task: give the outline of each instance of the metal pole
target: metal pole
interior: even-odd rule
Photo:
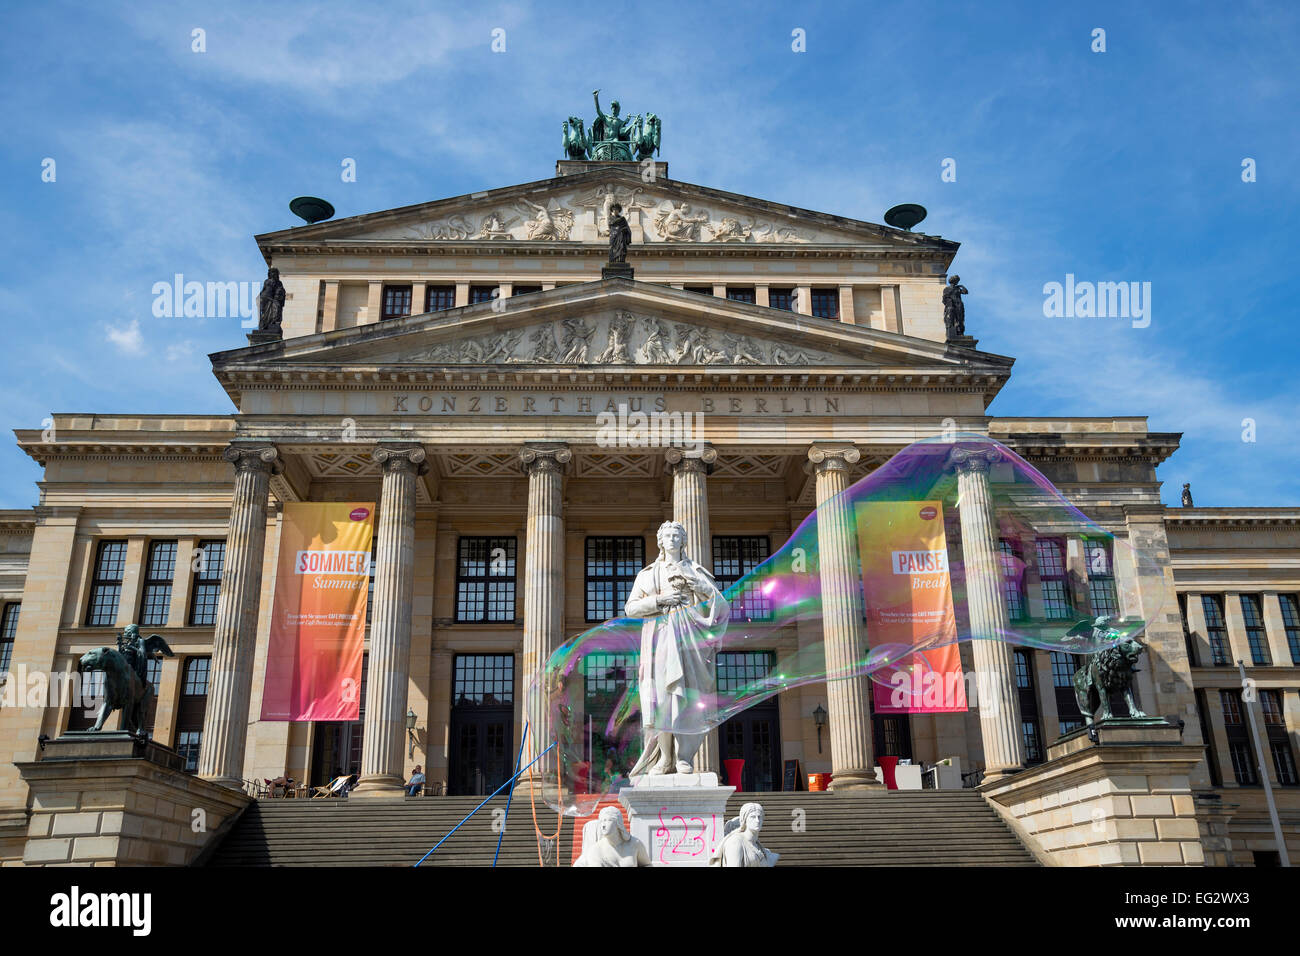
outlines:
[[[1265,762],[1265,757],[1261,738],[1256,721],[1255,710],[1255,701],[1243,693],[1243,703],[1246,708],[1258,762],[1258,766],[1264,788],[1266,801],[1279,854],[1280,865],[1289,868],[1290,863],[1283,833],[1273,796],[1272,788]],[[1243,660],[1239,659],[1238,664],[1243,691],[1248,687]]]
[[[546,749],[483,801],[450,831],[413,866],[418,867],[457,830],[494,797],[507,787],[512,785],[520,774],[542,759],[555,745],[554,741]]]
[[[511,783],[511,787],[508,795],[507,804],[502,822],[502,828],[499,834],[498,842],[492,866],[496,866],[506,827],[514,789],[513,781],[518,777],[529,727],[527,719],[521,740],[521,744],[516,763],[516,771]]]

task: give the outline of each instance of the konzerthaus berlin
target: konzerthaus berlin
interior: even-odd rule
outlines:
[[[1076,847],[1065,831],[1095,819],[1080,800],[1110,797],[1109,837],[1066,862],[1270,864],[1278,858],[1236,665],[1242,659],[1258,693],[1261,745],[1292,855],[1300,854],[1300,796],[1295,759],[1300,711],[1300,508],[1166,508],[1156,469],[1178,450],[1180,434],[1149,431],[1145,417],[994,417],[987,410],[1012,373],[1013,360],[946,335],[941,297],[957,242],[671,180],[666,164],[563,161],[550,179],[264,234],[256,242],[285,285],[282,334],[211,355],[212,371],[232,402],[227,415],[56,413],[51,427],[17,429],[17,443],[43,469],[35,508],[0,512],[1,669],[16,674],[76,672],[79,658],[133,622],[164,637],[177,656],[150,663],[153,738],[179,751],[195,775],[230,785],[285,776],[315,784],[357,770],[356,797],[396,793],[418,763],[438,793],[487,794],[510,774],[521,738],[525,682],[552,648],[595,623],[620,615],[631,580],[656,555],[655,529],[673,516],[687,527],[690,551],[725,587],[766,558],[819,503],[911,443],[952,429],[989,435],[1032,463],[1095,522],[1158,561],[1163,582],[1122,565],[1096,575],[1065,537],[1001,541],[1028,569],[1000,595],[1011,618],[1051,619],[1053,607],[1147,617],[1154,590],[1176,595],[1148,625],[1136,692],[1144,710],[1182,724],[1178,760],[1101,775],[1106,782],[1010,793],[1005,788],[1055,760],[1074,767],[1086,754],[1048,749],[1081,726],[1066,655],[1021,646],[1014,651],[1016,706],[1003,715],[1026,771],[981,781],[990,724],[975,713],[879,717],[820,683],[789,690],[726,721],[699,759],[745,758],[744,791],[782,790],[786,761],[798,761],[799,774],[851,772],[885,753],[925,766],[956,757],[968,786],[982,787],[1040,856]],[[360,719],[352,723],[259,721],[283,505],[301,501],[377,502],[378,587],[372,582]],[[63,700],[36,707],[9,699],[0,711],[0,861],[21,861],[28,839],[46,837],[19,767],[39,758],[43,739],[89,726],[94,715]],[[600,437],[598,414],[626,411],[699,413],[701,446],[641,448]],[[632,278],[604,275],[610,192],[630,222]],[[717,660],[720,683],[753,681],[787,648],[774,646]],[[591,682],[626,682],[630,669],[611,661]]]

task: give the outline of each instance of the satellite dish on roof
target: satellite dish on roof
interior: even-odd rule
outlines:
[[[302,196],[291,200],[289,204],[290,211],[310,224],[330,219],[335,213],[334,207],[327,201],[316,197]]]
[[[885,213],[884,220],[890,226],[908,231],[927,217],[927,211],[922,205],[908,203],[893,206]]]

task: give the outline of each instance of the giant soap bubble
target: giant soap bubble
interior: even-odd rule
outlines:
[[[688,563],[665,562],[664,549],[632,588],[626,616],[593,627],[557,648],[527,688],[529,714],[546,714],[554,749],[545,760],[547,802],[565,814],[588,816],[598,803],[656,762],[656,742],[664,731],[695,733],[710,730],[752,705],[804,684],[868,677],[877,714],[961,712],[971,704],[972,675],[963,672],[957,643],[984,640],[1076,654],[1091,653],[1140,634],[1166,602],[1165,577],[1152,556],[1132,548],[1121,524],[1119,537],[1082,514],[1043,475],[1008,448],[984,436],[915,442],[862,479],[821,503],[774,553],[713,596]],[[690,679],[716,667],[717,681]],[[757,659],[771,667],[744,666]]]

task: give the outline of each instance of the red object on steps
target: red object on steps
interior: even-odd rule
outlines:
[[[882,775],[886,786],[888,790],[898,790],[895,771],[899,760],[898,756],[878,756],[877,759],[882,769]]]
[[[742,789],[742,777],[744,760],[740,758],[731,758],[723,761],[726,772],[729,785],[734,787],[738,790]]]

